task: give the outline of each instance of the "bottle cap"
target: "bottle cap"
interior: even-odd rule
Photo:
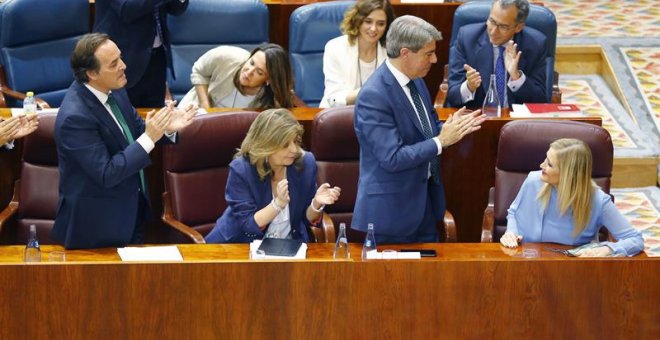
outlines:
[[[26,94],[26,96],[30,97],[34,96],[34,93],[32,91],[28,91]]]

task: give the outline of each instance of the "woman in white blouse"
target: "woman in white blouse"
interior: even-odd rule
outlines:
[[[346,12],[341,28],[343,35],[329,41],[325,47],[323,61],[323,68],[325,79],[325,85],[324,96],[319,106],[323,108],[348,105],[354,104],[359,90],[376,68],[385,61],[386,57],[385,43],[386,33],[391,23],[395,18],[394,10],[388,0],[359,0]]]
[[[206,109],[213,107],[248,108],[261,110],[271,108],[289,108],[294,106],[293,81],[292,69],[287,52],[281,46],[274,44],[264,44],[249,52],[236,46],[220,46],[210,50],[200,57],[193,65],[191,76],[193,87],[180,102],[179,107],[186,107],[190,102]]]

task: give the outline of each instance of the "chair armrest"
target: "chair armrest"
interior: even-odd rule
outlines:
[[[445,63],[444,68],[443,80],[439,87],[439,89],[435,99],[434,106],[436,108],[440,108],[444,107],[448,90],[448,65],[446,64]]]
[[[555,71],[554,70],[553,82],[552,93],[552,97],[551,102],[553,103],[560,104],[562,99],[562,94],[558,84],[559,73]]]
[[[447,210],[446,210],[443,218],[445,238],[445,242],[449,242],[453,243],[457,242],[457,234],[455,221],[453,215]]]
[[[16,91],[12,89],[7,85],[6,74],[3,67],[0,65],[0,107],[7,107],[6,98],[5,100],[5,95],[16,99],[23,100],[26,96],[26,94]],[[35,100],[38,107],[42,109],[50,108],[50,106],[47,102],[35,96]]]
[[[194,243],[199,244],[206,244],[204,237],[198,232],[189,226],[179,221],[173,216],[169,192],[164,192],[162,196],[163,198],[163,206],[164,208],[161,220],[171,227],[184,234],[190,238]]]
[[[489,195],[487,207],[484,211],[482,226],[481,241],[483,243],[493,243],[494,225],[494,187],[489,188]]]
[[[323,242],[326,243],[334,243],[336,239],[336,233],[334,225],[334,223],[328,214],[324,212],[322,216],[321,224],[321,228],[323,232],[324,238]]]
[[[0,232],[2,232],[3,228],[8,220],[14,215],[15,215],[18,209],[20,196],[20,179],[15,181],[14,190],[13,196],[7,207],[0,212]]]

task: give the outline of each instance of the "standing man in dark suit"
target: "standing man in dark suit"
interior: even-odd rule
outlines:
[[[427,22],[415,16],[401,16],[392,23],[387,35],[387,59],[366,82],[356,99],[354,126],[360,146],[360,172],[356,202],[351,228],[366,232],[368,223],[373,223],[377,242],[392,243],[438,242],[437,222],[443,219],[445,208],[444,191],[440,173],[440,161],[438,156],[443,149],[459,141],[466,135],[479,129],[485,117],[478,111],[466,114],[463,109],[448,118],[444,124],[440,124],[423,79],[437,59],[435,54],[437,41],[441,39],[440,31]]]
[[[127,63],[126,75],[128,82],[126,88],[133,107],[161,107],[164,103],[166,83],[166,72],[168,68],[174,77],[167,19],[167,14],[174,15],[180,15],[185,11],[188,5],[188,0],[96,0],[95,7],[95,19],[93,31],[108,34],[122,52],[122,57]]]
[[[548,53],[545,34],[524,25],[529,12],[529,4],[527,0],[494,0],[487,22],[467,25],[460,28],[453,46],[450,51],[447,102],[450,107],[481,107],[488,89],[491,74],[496,75],[496,84],[502,107],[511,107],[511,104],[519,104],[527,102],[547,102],[546,67]]]
[[[189,124],[197,108],[192,106],[180,111],[172,104],[157,111],[151,110],[144,122],[132,106],[124,89],[127,81],[124,71],[126,67],[121,58],[121,51],[105,34],[93,33],[82,37],[74,49],[71,59],[71,64],[75,79],[65,95],[55,122],[55,139],[58,155],[60,177],[58,210],[51,238],[63,244],[67,249],[113,247],[142,242],[142,222],[148,214],[148,198],[143,169],[150,164],[149,153],[164,134],[172,141],[175,137],[175,132]]]

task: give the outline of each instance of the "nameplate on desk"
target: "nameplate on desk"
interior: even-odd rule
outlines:
[[[154,246],[152,247],[130,247],[118,248],[117,251],[122,261],[183,261],[183,258],[180,252],[176,246]]]

